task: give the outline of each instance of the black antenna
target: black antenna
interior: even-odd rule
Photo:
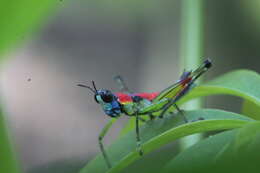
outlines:
[[[96,86],[94,81],[92,79],[92,84],[95,91],[96,94],[97,92]]]
[[[90,90],[95,94],[97,93],[97,91],[96,88],[94,87],[94,89],[89,86],[83,85],[83,84],[78,84],[77,86],[84,87],[84,88],[87,88]],[[94,90],[95,89],[95,90]]]

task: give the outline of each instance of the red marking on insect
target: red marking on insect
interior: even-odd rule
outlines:
[[[132,101],[132,96],[138,96],[140,97],[151,101],[152,100],[157,96],[158,96],[159,92],[153,92],[151,93],[140,93],[130,94],[120,93],[116,93],[116,95],[118,98],[120,103],[132,102],[133,100]]]
[[[138,93],[133,95],[139,96],[145,99],[147,99],[151,101],[152,100],[156,97],[158,96],[159,92],[153,92],[149,93]]]
[[[132,99],[130,95],[123,93],[115,93],[118,98],[120,103],[131,102],[132,102]]]
[[[181,81],[181,85],[184,86],[192,80],[192,77],[189,77]]]

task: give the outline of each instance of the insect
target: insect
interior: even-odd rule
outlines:
[[[192,89],[197,78],[198,78],[209,69],[212,65],[211,61],[207,58],[196,70],[192,71],[184,71],[180,78],[176,83],[172,85],[160,92],[144,93],[134,93],[130,92],[123,80],[122,77],[118,76],[115,79],[119,85],[122,92],[117,93],[113,93],[109,90],[105,89],[97,89],[93,80],[92,83],[92,87],[81,84],[78,84],[78,86],[87,88],[93,92],[95,101],[100,104],[103,110],[106,114],[112,118],[112,119],[102,130],[99,136],[99,146],[106,163],[109,168],[112,166],[103,145],[102,141],[108,131],[112,125],[115,119],[119,117],[124,114],[128,116],[134,116],[135,118],[136,126],[135,124],[137,150],[141,156],[143,153],[141,146],[141,142],[139,130],[139,121],[144,121],[143,116],[148,116],[152,119],[155,118],[155,113],[158,114],[161,119],[169,109],[173,106],[182,116],[186,124],[188,121],[183,112],[177,105],[176,102]]]

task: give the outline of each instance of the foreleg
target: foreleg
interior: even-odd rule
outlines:
[[[105,126],[102,130],[100,134],[98,139],[99,141],[99,146],[103,156],[108,167],[111,168],[112,166],[110,161],[104,148],[103,141],[103,139],[110,128],[111,128],[112,124],[117,120],[114,118],[110,120]]]
[[[139,116],[137,112],[136,111],[135,117],[136,115],[136,136],[137,146],[137,150],[141,156],[142,154],[143,156],[143,153],[141,145],[141,141],[139,127]]]
[[[188,124],[188,121],[184,113],[184,111],[179,108],[175,102],[174,104],[173,104],[176,109],[182,116],[186,124],[187,122]]]

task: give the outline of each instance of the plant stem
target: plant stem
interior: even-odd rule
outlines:
[[[181,58],[181,65],[182,69],[190,70],[196,68],[200,65],[203,54],[204,41],[203,34],[204,25],[203,4],[203,0],[182,0],[181,3],[181,46],[180,50]],[[201,139],[201,135],[195,135],[188,137],[181,141],[181,149],[184,149],[192,145]],[[185,109],[187,110],[200,108],[202,104],[202,99],[196,99],[184,105]]]

